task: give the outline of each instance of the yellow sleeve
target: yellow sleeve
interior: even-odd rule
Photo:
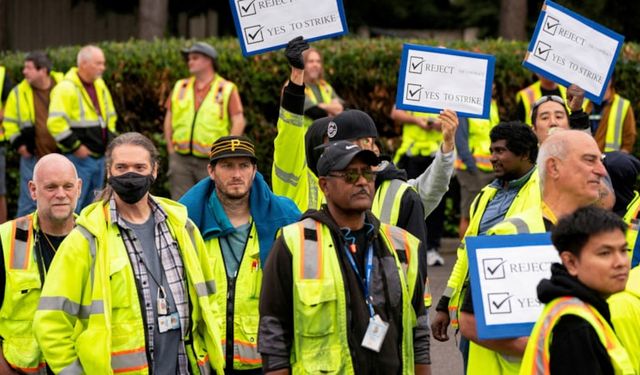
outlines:
[[[47,127],[50,133],[53,137],[61,150],[65,152],[69,152],[74,150],[80,146],[80,141],[70,128],[70,114],[75,113],[74,111],[78,105],[75,90],[72,82],[66,81],[62,81],[53,88],[50,95],[49,113],[47,123]]]
[[[4,127],[4,139],[12,143],[20,134],[19,122],[18,103],[17,90],[15,87],[10,93],[7,99],[4,109],[4,118],[2,124],[3,129]]]

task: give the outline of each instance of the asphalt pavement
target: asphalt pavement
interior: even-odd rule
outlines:
[[[449,331],[449,340],[445,342],[440,342],[431,337],[431,349],[432,371],[432,375],[463,375],[463,366],[461,354],[457,346],[460,335],[454,337],[454,331],[450,326]],[[445,266],[429,267],[428,271],[431,289],[433,297],[433,307],[429,310],[430,318],[434,317],[435,311],[435,307],[446,286],[447,281],[456,259],[456,250],[459,243],[458,239],[443,239],[441,246],[441,254],[445,260]]]

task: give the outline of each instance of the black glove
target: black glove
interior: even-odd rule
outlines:
[[[301,53],[309,48],[309,43],[301,36],[299,36],[289,41],[285,50],[285,55],[287,58],[290,65],[295,68],[303,70],[304,68],[304,59]]]

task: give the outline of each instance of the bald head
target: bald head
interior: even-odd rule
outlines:
[[[77,170],[71,161],[63,155],[56,153],[52,153],[46,155],[39,159],[34,168],[33,173],[33,182],[37,184],[38,180],[42,180],[46,176],[50,174],[68,174],[73,176],[77,179],[78,177]]]
[[[43,228],[64,227],[72,226],[73,219],[73,215],[81,190],[82,182],[78,177],[76,169],[68,159],[62,155],[53,153],[46,155],[39,160],[34,167],[33,180],[29,181],[29,188],[32,199],[36,200],[38,216]]]

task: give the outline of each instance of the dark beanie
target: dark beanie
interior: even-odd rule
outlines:
[[[616,200],[613,211],[621,216],[625,215],[626,208],[634,196],[634,187],[637,177],[640,172],[640,161],[633,156],[623,152],[617,151],[606,153],[603,163],[610,177],[615,194]]]

